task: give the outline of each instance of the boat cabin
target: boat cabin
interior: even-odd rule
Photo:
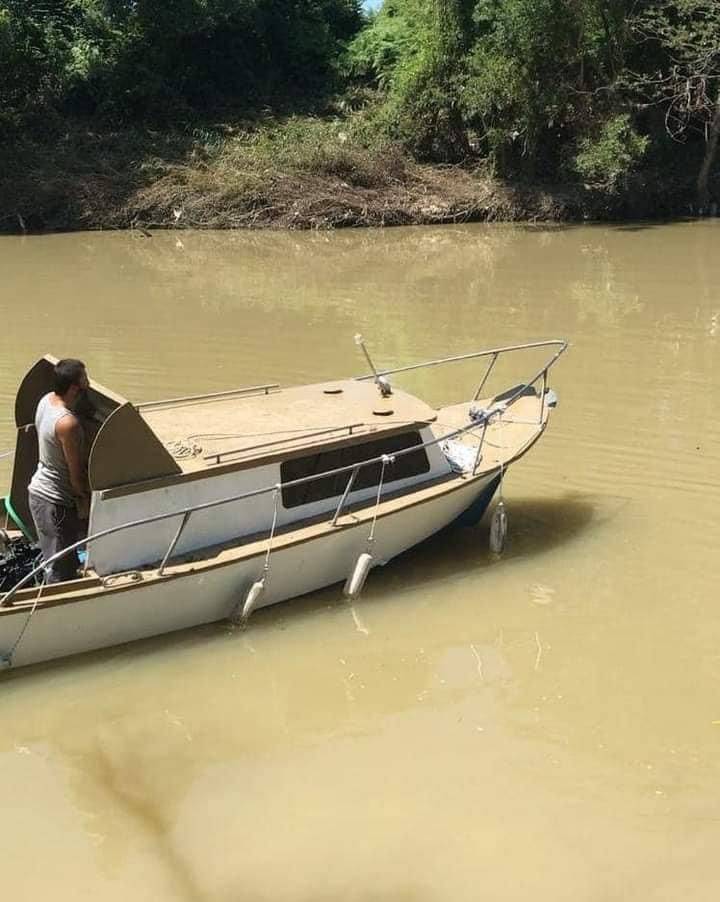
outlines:
[[[438,413],[422,401],[397,389],[386,398],[372,381],[344,380],[284,389],[272,384],[212,394],[182,397],[135,405],[96,382],[91,383],[88,409],[80,412],[89,447],[88,474],[92,493],[90,533],[279,485],[281,489],[195,511],[186,523],[173,555],[186,555],[267,532],[275,516],[280,530],[333,512],[346,491],[350,474],[346,472],[296,484],[300,480],[433,441],[431,427]],[[46,356],[33,367],[22,382],[16,400],[17,447],[8,509],[28,533],[33,533],[26,488],[37,464],[37,441],[33,422],[39,399],[51,389],[54,358]],[[180,515],[158,522],[138,525],[91,542],[88,565],[101,576],[155,564],[163,559],[184,518]],[[451,466],[436,444],[396,458],[383,474],[383,494],[405,491],[419,483],[449,475]],[[343,509],[376,497],[382,467],[380,463],[357,470]]]

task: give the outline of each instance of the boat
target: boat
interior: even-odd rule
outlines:
[[[361,338],[357,338],[371,372],[358,377],[288,388],[272,383],[228,391],[134,404],[97,382],[90,383],[88,409],[79,412],[90,449],[88,467],[91,501],[88,536],[56,556],[84,549],[84,564],[76,579],[51,585],[43,582],[46,564],[37,558],[26,490],[39,456],[33,420],[39,399],[51,389],[55,358],[47,354],[32,366],[18,388],[15,406],[17,433],[10,490],[5,500],[4,560],[13,562],[0,591],[0,665],[16,668],[222,620],[245,624],[255,610],[344,581],[346,595],[356,599],[371,571],[455,522],[476,523],[489,507],[510,465],[521,459],[542,435],[558,399],[549,385],[549,371],[568,345],[559,339],[489,349],[379,371]],[[436,408],[393,384],[406,373],[477,360],[484,369],[476,390],[462,402]],[[497,360],[539,348],[545,360],[529,377],[497,394],[482,395]],[[502,504],[497,505],[490,534],[499,552],[507,525]]]

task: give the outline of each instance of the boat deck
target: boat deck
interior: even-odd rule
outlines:
[[[307,447],[318,448],[345,439],[348,435],[373,436],[414,426],[419,428],[436,420],[437,412],[422,401],[400,390],[394,390],[390,398],[382,398],[374,383],[344,380],[286,389],[267,387],[252,395],[182,399],[139,406],[139,412],[145,422],[176,460],[183,472],[192,472],[221,463],[255,461]]]
[[[538,394],[531,390],[513,402],[500,419],[496,418],[491,421],[483,438],[480,428],[451,440],[475,453],[482,441],[481,455],[477,469],[478,473],[491,471],[502,465],[506,465],[521,455],[537,438],[547,424],[549,409]],[[437,419],[432,427],[434,433],[439,437],[453,430],[467,426],[469,402],[465,402],[439,409]],[[498,399],[487,399],[474,402],[480,409],[489,407]]]

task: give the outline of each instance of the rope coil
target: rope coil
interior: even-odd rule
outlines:
[[[189,439],[187,440],[172,440],[165,443],[165,447],[172,457],[177,460],[190,459],[198,456],[203,452],[203,448]]]

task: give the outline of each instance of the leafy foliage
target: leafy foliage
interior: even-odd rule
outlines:
[[[423,43],[427,26],[427,7],[417,0],[385,0],[381,9],[370,17],[365,28],[361,30],[349,46],[347,54],[347,68],[349,76],[366,84],[385,89],[390,88],[399,63],[405,63],[417,54]]]
[[[299,126],[287,113],[334,107],[354,114],[340,129],[352,137],[353,152],[401,146],[421,162],[487,161],[499,176],[575,180],[613,193],[624,189],[632,172],[683,158],[701,165],[704,196],[720,135],[720,2],[716,0],[386,0],[377,13],[365,14],[357,0],[0,0],[0,127],[4,132],[42,129],[78,114],[116,123],[192,123],[229,110],[236,116],[266,117],[268,107],[282,115],[289,135]],[[333,159],[342,160],[351,151],[334,143],[332,123],[326,131],[314,124],[303,138],[304,149],[318,146],[313,165],[322,166],[321,142],[330,142]],[[280,149],[274,125],[270,139]]]
[[[468,147],[459,101],[461,95],[465,53],[470,32],[472,4],[469,0],[389,0],[351,48],[350,57],[366,79],[374,77],[388,91],[387,105],[380,112],[380,124],[392,138],[400,141],[420,159],[454,161],[466,155]]]
[[[649,137],[639,135],[632,126],[629,115],[620,113],[603,123],[595,136],[582,138],[579,143],[579,151],[575,158],[575,168],[581,177],[594,188],[615,192],[623,186],[628,176],[645,154],[649,141]]]
[[[693,132],[704,132],[708,122],[712,119],[720,88],[720,4],[713,0],[666,0],[645,5],[630,20],[634,40],[654,64],[643,71],[629,71],[625,76],[628,89],[633,90],[641,100],[662,107],[669,135],[678,140],[684,140]]]
[[[175,0],[171,4],[164,0],[0,0],[0,105],[8,121],[51,109],[60,112],[99,113],[120,118],[168,115],[229,105],[252,111],[270,102],[283,103],[323,96],[337,89],[341,51],[363,23],[359,0]]]
[[[466,114],[476,127],[498,169],[508,172],[519,168],[532,172],[540,165],[546,169],[557,166],[556,153],[562,145],[571,139],[575,128],[582,127],[589,114],[589,92],[598,76],[604,78],[593,3],[568,4],[562,0],[480,0],[475,9],[477,36],[469,62],[469,74],[464,100]]]

